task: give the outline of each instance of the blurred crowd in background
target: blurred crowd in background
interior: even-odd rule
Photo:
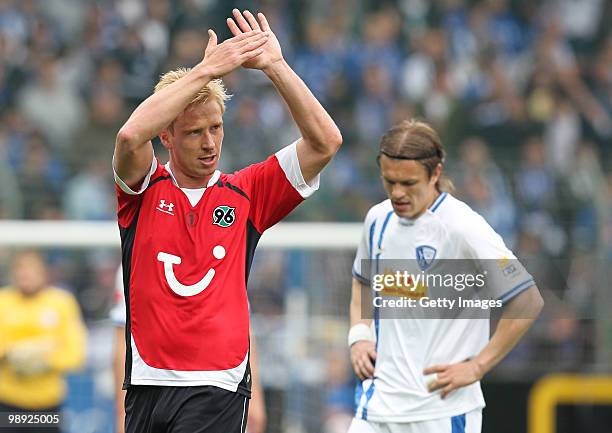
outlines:
[[[206,29],[213,27],[220,37],[230,37],[224,22],[233,7],[263,10],[280,41],[286,58],[336,120],[344,136],[344,147],[323,174],[322,189],[297,210],[289,219],[315,221],[361,221],[370,206],[384,198],[375,159],[381,134],[401,119],[420,116],[435,125],[448,151],[446,169],[457,189],[455,194],[483,215],[520,257],[530,259],[543,281],[560,267],[575,284],[557,297],[571,300],[591,316],[596,300],[590,278],[594,256],[612,258],[612,32],[612,3],[604,0],[380,0],[273,0],[224,2],[219,0],[0,0],[0,219],[113,220],[117,214],[110,166],[116,133],[135,106],[150,94],[161,73],[180,66],[192,66],[201,60],[207,42]],[[261,160],[299,136],[273,86],[261,72],[240,70],[223,79],[233,97],[226,112],[222,169],[230,172]],[[282,382],[283,354],[275,360],[274,339],[287,302],[287,275],[279,271],[283,262],[300,276],[301,256],[270,253],[256,258],[251,289],[254,312],[264,318],[255,326],[270,342],[270,350],[260,350],[267,365],[278,365],[268,384]],[[68,260],[58,251],[51,258],[51,280],[64,280],[77,294],[87,320],[104,318],[110,304],[117,256],[102,253]],[[562,318],[550,318],[544,328],[534,331],[537,350],[547,347],[547,359],[563,358],[569,367],[595,361],[594,335],[612,345],[612,327],[589,331],[568,313]],[[308,263],[306,274],[318,277],[301,283],[310,290],[310,312],[346,317],[352,252],[342,255],[321,255]],[[320,353],[328,353],[329,384],[339,383],[324,404],[348,405],[341,391],[350,380],[347,369],[336,367],[345,354],[324,347],[331,331],[322,331]],[[529,338],[514,359],[530,361]],[[162,162],[168,159],[158,142],[155,150]]]
[[[447,0],[323,1],[275,0],[223,2],[212,0],[102,0],[84,2],[76,0],[0,0],[0,149],[2,156],[0,214],[3,218],[112,220],[115,216],[113,190],[109,172],[116,132],[136,105],[149,95],[160,74],[177,66],[193,66],[202,59],[209,26],[228,38],[224,20],[235,5],[265,10],[289,61],[340,125],[345,141],[341,154],[327,170],[321,193],[294,215],[295,220],[360,221],[371,204],[383,196],[374,159],[381,134],[399,120],[415,116],[425,118],[439,130],[449,153],[447,168],[456,174],[458,193],[484,215],[514,245],[523,230],[542,233],[580,207],[577,227],[563,227],[566,237],[578,229],[586,247],[596,242],[598,226],[603,228],[612,152],[612,38],[608,25],[612,17],[612,7],[608,1]],[[276,91],[260,72],[242,70],[225,77],[226,85],[234,96],[228,106],[222,168],[229,172],[263,159],[298,136]],[[549,241],[548,249],[561,250],[562,241]],[[608,223],[607,246],[612,242]],[[159,146],[158,157],[166,158]]]

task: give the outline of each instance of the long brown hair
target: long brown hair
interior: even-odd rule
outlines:
[[[383,135],[380,144],[380,148],[378,159],[383,155],[395,159],[404,159],[415,160],[424,166],[428,173],[430,179],[439,163],[444,164],[446,154],[438,134],[428,123],[414,119],[405,120],[394,126]],[[444,175],[441,175],[436,183],[436,188],[441,192],[445,191],[450,192],[454,190],[454,186],[451,180]]]

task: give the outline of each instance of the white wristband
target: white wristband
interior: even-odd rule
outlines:
[[[349,347],[355,343],[362,340],[371,341],[375,341],[371,328],[367,325],[363,323],[358,323],[350,328],[348,335],[348,343]]]

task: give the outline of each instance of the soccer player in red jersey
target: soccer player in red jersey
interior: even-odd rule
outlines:
[[[319,187],[319,174],[341,146],[342,137],[335,123],[301,80],[283,59],[281,48],[264,15],[235,11],[227,23],[234,36],[219,45],[214,31],[209,30],[209,41],[202,61],[191,69],[180,69],[163,75],[153,94],[136,109],[117,135],[113,163],[117,195],[127,316],[126,329],[126,432],[176,432],[237,433],[244,432],[251,378],[249,363],[249,318],[246,290],[246,283],[255,248],[262,233],[284,217]],[[263,161],[230,175],[217,170],[223,138],[224,87],[218,79],[240,66],[261,70],[271,80],[286,103],[301,133],[301,138]],[[151,140],[158,135],[170,154],[169,162],[162,166],[155,157]]]

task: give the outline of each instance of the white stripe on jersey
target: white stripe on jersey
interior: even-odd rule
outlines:
[[[248,351],[243,360],[239,365],[233,368],[224,370],[198,371],[184,371],[165,369],[161,369],[149,366],[141,357],[136,346],[133,336],[131,336],[132,360],[132,372],[131,385],[179,386],[200,386],[209,385],[218,387],[232,392],[236,392],[239,384],[242,380],[246,371],[248,356]]]

